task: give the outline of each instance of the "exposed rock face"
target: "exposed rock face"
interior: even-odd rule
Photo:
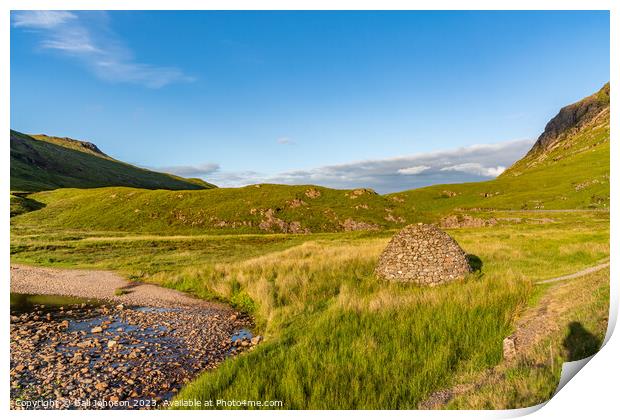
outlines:
[[[321,196],[321,192],[318,189],[314,188],[309,188],[305,193],[306,196],[311,199],[319,198]]]
[[[348,217],[345,221],[340,223],[341,228],[345,231],[373,230],[374,231],[379,230],[378,226],[374,224],[361,221],[357,221]]]
[[[273,232],[278,230],[284,233],[310,233],[310,230],[302,227],[301,223],[299,221],[295,221],[287,222],[277,217],[275,217],[275,213],[273,209],[268,209],[264,211],[261,210],[260,213],[263,217],[262,221],[259,224],[259,228],[264,231]]]
[[[62,138],[68,142],[73,142],[75,143],[77,147],[81,148],[86,149],[92,152],[100,155],[105,157],[109,157],[107,155],[98,148],[98,146],[91,142],[71,139],[67,137]]]
[[[595,120],[603,113],[609,113],[610,101],[610,85],[608,82],[600,91],[580,101],[562,108],[558,114],[547,124],[544,131],[537,140],[529,154],[543,150],[547,150],[561,140],[564,134],[570,134],[589,124]]]
[[[445,217],[440,220],[440,226],[443,228],[452,228],[475,227],[482,227],[493,226],[497,224],[497,219],[493,218],[486,219],[478,218],[467,215],[451,215],[446,217]]]
[[[345,196],[351,199],[356,199],[362,196],[367,195],[377,195],[377,194],[374,190],[367,188],[363,188],[359,189],[356,189],[345,193]]]
[[[417,224],[406,227],[393,237],[381,255],[375,271],[378,276],[387,280],[418,283],[424,285],[436,285],[449,282],[463,277],[472,271],[465,253],[456,242],[449,235],[433,225]]]

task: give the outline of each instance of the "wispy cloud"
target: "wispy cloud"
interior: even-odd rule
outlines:
[[[74,19],[78,19],[75,14],[65,11],[17,11],[12,14],[13,18],[13,26],[18,27],[37,28],[50,29]]]
[[[182,165],[176,166],[158,167],[152,169],[162,172],[171,173],[177,175],[187,177],[198,177],[207,176],[219,170],[220,165],[216,163],[204,163],[196,165]]]
[[[118,35],[111,30],[109,23],[109,16],[104,12],[31,11],[16,11],[11,14],[13,27],[36,32],[39,37],[39,48],[55,51],[78,60],[99,78],[111,82],[119,82],[139,84],[151,88],[160,88],[172,83],[193,81],[194,79],[175,67],[163,67],[139,62],[135,58],[133,52],[129,49]]]
[[[211,174],[210,181],[222,186],[233,187],[259,183],[306,184],[316,184],[336,188],[349,188],[370,187],[381,193],[394,192],[435,184],[468,182],[488,179],[498,176],[507,167],[523,156],[533,144],[533,140],[518,140],[489,144],[482,144],[459,148],[385,159],[371,160],[319,167],[314,169],[289,171],[273,175],[254,172],[235,172],[217,171]]]
[[[281,145],[292,145],[296,144],[295,141],[288,137],[281,137],[277,139],[276,142]]]

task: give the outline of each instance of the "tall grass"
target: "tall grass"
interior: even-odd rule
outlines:
[[[378,282],[372,273],[378,255],[385,244],[384,239],[344,245],[309,243],[269,255],[249,260],[236,266],[222,265],[152,279],[177,288],[190,287],[231,298],[242,292],[255,303],[256,317],[266,337],[266,343],[250,353],[229,361],[215,371],[205,374],[184,389],[178,398],[210,400],[217,399],[282,400],[287,408],[414,408],[419,400],[437,387],[447,384],[452,375],[461,370],[478,370],[497,363],[501,356],[501,340],[510,330],[511,322],[519,307],[525,304],[530,288],[529,282],[514,277],[480,279],[475,276],[455,284],[433,288],[423,288],[411,285]]]
[[[480,409],[517,408],[536,405],[544,402],[551,398],[560,379],[563,363],[575,360],[566,344],[567,339],[585,346],[577,357],[582,358],[595,354],[605,337],[609,312],[609,284],[610,274],[607,269],[579,278],[553,285],[553,295],[547,296],[554,313],[553,323],[547,327],[549,331],[543,336],[538,344],[520,355],[519,359],[512,364],[505,364],[497,369],[501,375],[480,380],[480,375],[476,375],[469,381],[480,384],[459,395],[448,404],[449,409]],[[578,322],[586,333],[590,333],[590,337],[574,337],[570,325]]]
[[[219,399],[282,400],[285,408],[413,408],[432,391],[449,386],[454,378],[482,371],[500,361],[502,339],[511,333],[513,320],[533,297],[531,282],[577,271],[609,255],[609,213],[554,213],[546,224],[501,224],[491,228],[459,229],[450,231],[468,253],[477,255],[483,263],[481,272],[454,284],[432,288],[378,281],[372,273],[378,257],[388,240],[385,232],[348,234],[184,236],[170,237],[118,235],[118,233],[40,230],[13,224],[12,261],[17,262],[115,269],[142,280],[193,293],[201,297],[226,301],[255,316],[257,332],[266,338],[255,350],[229,361],[187,385],[178,398]],[[502,216],[532,217],[528,214],[511,213]]]

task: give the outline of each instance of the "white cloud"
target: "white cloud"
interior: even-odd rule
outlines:
[[[220,165],[216,163],[204,163],[196,165],[184,165],[163,167],[153,168],[155,170],[162,172],[170,173],[181,176],[188,177],[199,177],[212,174],[220,169]]]
[[[186,75],[180,69],[173,67],[161,67],[139,62],[134,58],[134,54],[112,30],[108,22],[108,15],[104,12],[27,11],[17,11],[12,13],[12,23],[15,28],[29,29],[37,32],[40,38],[39,45],[42,49],[52,50],[77,59],[99,78],[111,82],[121,82],[138,84],[151,88],[160,88],[169,84],[179,82],[190,82],[195,79]]]
[[[75,14],[65,11],[17,11],[12,13],[13,21],[13,26],[18,27],[34,28],[51,29],[68,21],[78,18]]]
[[[535,141],[530,139],[503,142],[492,144],[480,144],[464,147],[385,159],[369,160],[326,166],[305,170],[296,170],[273,174],[263,174],[255,172],[233,172],[219,171],[211,174],[209,181],[221,186],[235,187],[258,183],[277,183],[294,185],[307,184],[315,184],[335,188],[356,188],[365,187],[372,188],[381,193],[394,192],[430,185],[479,181],[492,178],[502,173],[504,169],[525,155]]]
[[[456,165],[446,167],[439,169],[442,171],[453,171],[466,173],[488,177],[497,177],[507,169],[503,166],[489,167],[484,167],[479,163],[469,162]]]
[[[62,40],[46,40],[41,43],[41,46],[44,48],[61,50],[63,51],[73,53],[94,53],[99,51],[95,46],[88,42],[78,42]]]
[[[425,171],[426,170],[431,168],[430,166],[422,165],[418,166],[416,166],[405,168],[398,169],[397,173],[404,175],[416,175],[421,173]]]

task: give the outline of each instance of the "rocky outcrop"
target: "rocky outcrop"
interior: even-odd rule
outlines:
[[[319,198],[321,196],[321,192],[317,189],[313,187],[306,190],[305,194],[308,198],[313,199]]]
[[[340,225],[343,231],[358,231],[363,230],[374,231],[379,230],[379,226],[374,224],[356,220],[348,218],[341,222],[340,221]]]
[[[532,154],[550,149],[552,147],[566,135],[572,134],[577,131],[595,121],[604,113],[609,113],[610,101],[610,84],[606,83],[600,91],[575,103],[562,108],[558,114],[548,122],[543,133],[539,137],[534,145],[528,154]]]
[[[98,146],[91,142],[72,139],[68,138],[69,137],[64,137],[63,140],[69,142],[73,143],[75,145],[76,149],[84,149],[91,152],[99,155],[105,157],[110,157],[107,155],[98,148]]]
[[[362,196],[367,195],[377,195],[377,194],[374,190],[367,188],[362,188],[358,189],[355,189],[345,193],[345,196],[351,199],[356,199]]]
[[[433,225],[423,224],[409,225],[393,237],[381,255],[375,272],[379,277],[387,280],[417,283],[423,285],[436,285],[450,282],[463,277],[472,271],[465,253],[456,242],[449,235]]]
[[[451,215],[446,217],[445,217],[440,220],[440,226],[443,228],[463,228],[476,227],[474,228],[482,227],[493,226],[497,224],[497,219],[493,218],[484,219],[480,218],[473,217],[468,215]]]
[[[306,234],[311,232],[308,228],[304,228],[299,221],[294,221],[288,222],[275,216],[275,213],[273,209],[269,209],[262,211],[261,209],[260,214],[264,217],[259,224],[259,228],[263,231],[270,232],[292,233],[297,234],[302,233]]]

